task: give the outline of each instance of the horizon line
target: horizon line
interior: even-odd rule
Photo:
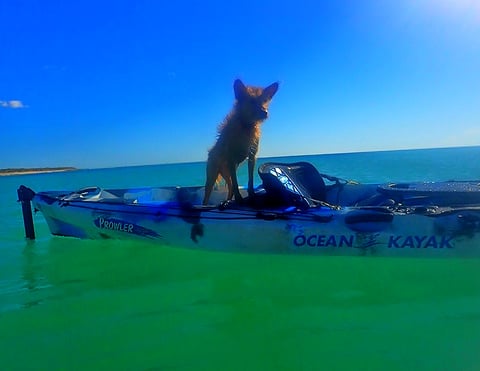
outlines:
[[[467,145],[451,146],[429,147],[410,148],[388,149],[356,151],[335,152],[313,153],[302,154],[286,155],[270,155],[257,157],[257,161],[270,158],[297,157],[313,156],[332,155],[352,154],[363,153],[372,153],[391,152],[431,150],[444,149],[467,148],[471,148],[480,147],[480,144],[476,145]],[[94,170],[111,169],[127,167],[159,166],[160,165],[181,165],[190,164],[205,163],[208,161],[206,160],[181,161],[150,163],[126,165],[99,167],[75,168],[78,170]]]

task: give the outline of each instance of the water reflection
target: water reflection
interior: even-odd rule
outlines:
[[[27,309],[42,304],[45,300],[46,296],[44,291],[53,287],[49,282],[45,274],[45,267],[46,259],[44,254],[38,249],[38,245],[33,241],[27,241],[22,253],[23,262],[21,278],[22,280],[22,291],[26,292],[22,298],[22,307]]]

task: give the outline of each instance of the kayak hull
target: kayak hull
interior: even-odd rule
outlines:
[[[263,203],[256,205],[221,204],[226,197],[226,190],[217,190],[211,196],[216,206],[199,206],[203,195],[203,187],[165,187],[135,190],[103,190],[96,188],[82,192],[42,192],[35,194],[32,201],[35,208],[43,214],[53,235],[95,239],[133,239],[153,242],[159,245],[204,250],[231,252],[321,255],[405,257],[480,257],[480,209],[477,205],[444,206],[427,205],[417,206],[391,205],[387,206],[367,205],[355,205],[336,207],[325,205],[303,209],[286,205],[270,205]],[[363,189],[356,188],[357,194],[379,187],[370,185]]]

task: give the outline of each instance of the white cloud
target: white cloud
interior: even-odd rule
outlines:
[[[10,108],[14,109],[25,108],[27,107],[22,101],[18,100],[12,100],[6,101],[0,100],[0,107],[5,108]]]

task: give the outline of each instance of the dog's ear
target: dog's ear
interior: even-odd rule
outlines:
[[[279,86],[278,82],[276,82],[263,89],[262,95],[266,101],[267,101],[271,100],[277,91]]]
[[[247,95],[247,89],[243,83],[240,79],[236,79],[234,82],[233,89],[234,87],[235,98],[238,100],[242,98],[246,95]]]

